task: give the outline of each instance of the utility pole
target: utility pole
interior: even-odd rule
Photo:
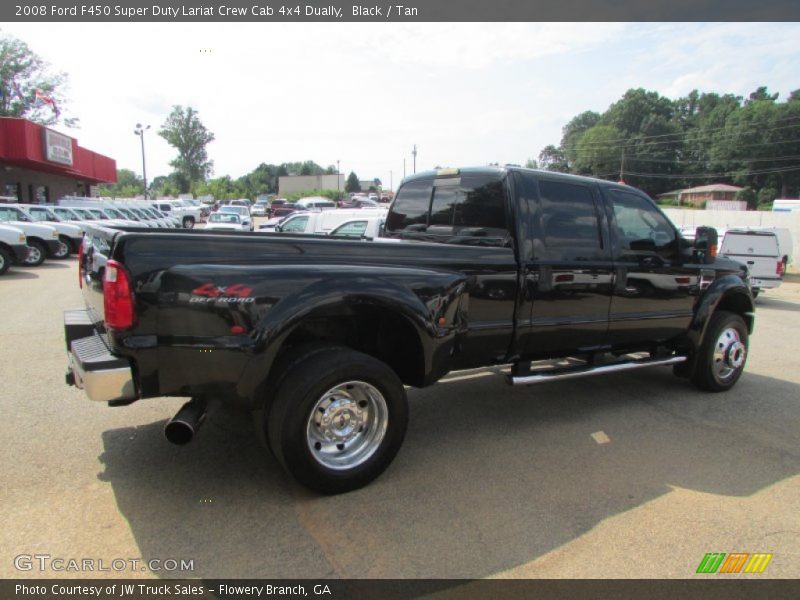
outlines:
[[[337,163],[337,200],[341,199],[339,198],[341,194],[340,189],[340,162],[337,158],[336,165]]]
[[[393,191],[393,173],[390,169],[390,191],[394,192]]]
[[[619,178],[619,183],[625,184],[624,183],[624,167],[625,155],[624,148],[622,148],[621,151],[621,162]]]
[[[404,157],[403,162],[403,176],[405,179],[406,175],[406,160]]]
[[[414,144],[412,153],[413,157],[413,173],[416,173],[416,163],[417,149],[416,144]]]
[[[146,169],[145,158],[144,135],[145,131],[149,129],[151,125],[143,126],[139,123],[137,123],[134,133],[140,137],[141,142],[142,162],[143,172],[144,194],[144,199],[147,200],[148,198],[147,184]]]

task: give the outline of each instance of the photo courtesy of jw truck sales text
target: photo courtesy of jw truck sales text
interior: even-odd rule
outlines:
[[[386,217],[384,237],[366,241],[287,233],[254,237],[247,232],[158,232],[87,225],[78,265],[86,307],[65,312],[64,323],[69,362],[67,383],[83,388],[90,398],[117,407],[155,396],[192,396],[165,428],[167,438],[178,445],[190,442],[204,420],[210,401],[242,406],[253,412],[257,432],[282,466],[303,485],[329,495],[364,487],[390,466],[405,436],[409,412],[405,388],[430,386],[452,370],[511,363],[508,384],[518,386],[663,365],[707,392],[725,392],[735,385],[745,368],[755,312],[745,265],[717,255],[717,232],[700,226],[689,243],[647,195],[631,187],[601,180],[518,168],[481,167],[424,172],[405,178]]]

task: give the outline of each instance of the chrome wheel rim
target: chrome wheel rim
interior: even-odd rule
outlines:
[[[727,381],[743,368],[746,359],[747,349],[738,330],[734,328],[727,328],[721,333],[716,342],[713,357],[713,368],[715,377],[720,381]]]
[[[25,264],[34,265],[38,264],[42,258],[41,251],[37,246],[28,246],[28,254],[24,262]]]
[[[54,254],[54,258],[63,258],[69,255],[69,248],[65,242],[59,241],[58,244],[58,250]]]
[[[309,416],[307,423],[307,444],[313,458],[320,464],[330,469],[339,470],[351,469],[365,462],[378,450],[386,434],[388,422],[388,408],[385,398],[377,388],[365,382],[359,381],[348,381],[331,388],[317,400]]]

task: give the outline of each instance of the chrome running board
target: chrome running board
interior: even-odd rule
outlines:
[[[561,369],[554,369],[526,375],[509,375],[505,378],[510,385],[528,385],[558,380],[568,379],[617,372],[653,366],[663,366],[681,363],[687,360],[687,356],[674,356],[669,358],[653,359],[645,359],[594,366],[583,366]]]

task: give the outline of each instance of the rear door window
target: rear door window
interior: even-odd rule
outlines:
[[[547,179],[538,179],[539,200],[530,199],[534,237],[537,241],[535,254],[539,258],[558,260],[589,260],[606,258],[607,251],[603,246],[603,240],[599,209],[592,187],[579,183]]]

